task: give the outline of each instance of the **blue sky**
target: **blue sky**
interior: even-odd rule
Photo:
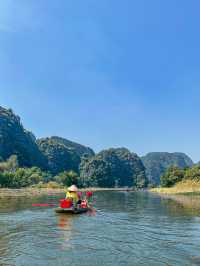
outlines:
[[[24,126],[34,132],[37,137],[57,135],[82,143],[91,147],[96,151],[110,147],[124,146],[141,155],[151,151],[179,151],[184,152],[191,156],[194,161],[200,160],[200,125],[199,121],[200,107],[200,2],[196,0],[170,0],[166,1],[158,0],[125,0],[121,1],[107,0],[96,1],[92,0],[46,0],[42,1],[28,0],[0,0],[0,105],[11,108],[21,116]]]

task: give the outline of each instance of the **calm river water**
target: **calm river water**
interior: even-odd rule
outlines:
[[[16,200],[0,200],[0,265],[34,266],[41,265],[55,266],[64,265],[79,266],[128,265],[132,266],[137,265],[145,265],[149,266],[164,265],[178,265],[183,266],[200,265],[200,214],[199,209],[200,203],[199,199],[181,196],[174,199],[161,198],[160,196],[144,192],[95,192],[96,202],[96,211],[90,213],[79,215],[61,215],[55,214],[53,208],[43,207],[31,207],[32,203],[58,203],[59,196],[50,196],[41,198],[29,199],[23,198]]]

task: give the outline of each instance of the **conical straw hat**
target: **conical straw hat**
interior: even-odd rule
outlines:
[[[75,185],[71,185],[73,186],[68,187],[68,191],[75,192],[79,191],[78,190],[78,189]]]

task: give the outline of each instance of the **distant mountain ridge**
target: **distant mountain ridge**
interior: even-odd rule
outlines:
[[[148,182],[156,185],[160,184],[160,176],[171,166],[177,166],[181,168],[189,167],[193,165],[192,161],[186,154],[182,153],[152,152],[140,158],[137,154],[131,152],[125,148],[113,148],[102,151],[95,155],[94,151],[90,148],[72,141],[56,136],[49,137],[45,138],[37,139],[32,132],[26,130],[21,123],[19,116],[15,115],[11,109],[0,107],[0,161],[4,161],[12,155],[17,155],[19,166],[31,167],[36,166],[44,170],[49,171],[54,175],[66,171],[73,170],[79,174],[81,179],[87,183],[99,186],[129,186],[134,185],[137,187],[145,187]]]
[[[178,166],[179,168],[183,168],[190,167],[194,164],[190,157],[183,153],[177,152],[172,153],[166,152],[153,152],[149,153],[145,156],[141,157],[143,163],[146,169],[146,174],[150,183],[152,184],[159,185],[160,183],[160,177],[169,167],[174,166]]]

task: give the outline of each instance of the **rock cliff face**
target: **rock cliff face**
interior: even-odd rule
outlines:
[[[45,169],[47,165],[47,161],[45,157],[41,152],[38,147],[34,135],[30,132],[24,129],[20,121],[20,118],[12,112],[12,110],[0,107],[0,157],[5,160],[12,155],[17,155],[20,166],[37,166]]]
[[[158,185],[160,184],[160,176],[164,174],[164,173],[168,168],[172,166],[176,166],[183,169],[184,168],[193,166],[193,162],[186,154],[182,153],[174,152],[176,153],[158,152],[152,152],[141,158],[146,169],[146,174],[148,179],[151,184]]]
[[[134,186],[139,187],[145,187],[147,184],[147,180],[145,174],[145,169],[141,160],[136,154],[131,152],[125,148],[119,148],[115,149],[110,149],[102,151],[95,156],[91,158],[83,158],[80,167],[80,176],[82,181],[85,186],[89,185],[103,187],[112,187],[116,186],[122,187],[126,186],[130,187]]]

